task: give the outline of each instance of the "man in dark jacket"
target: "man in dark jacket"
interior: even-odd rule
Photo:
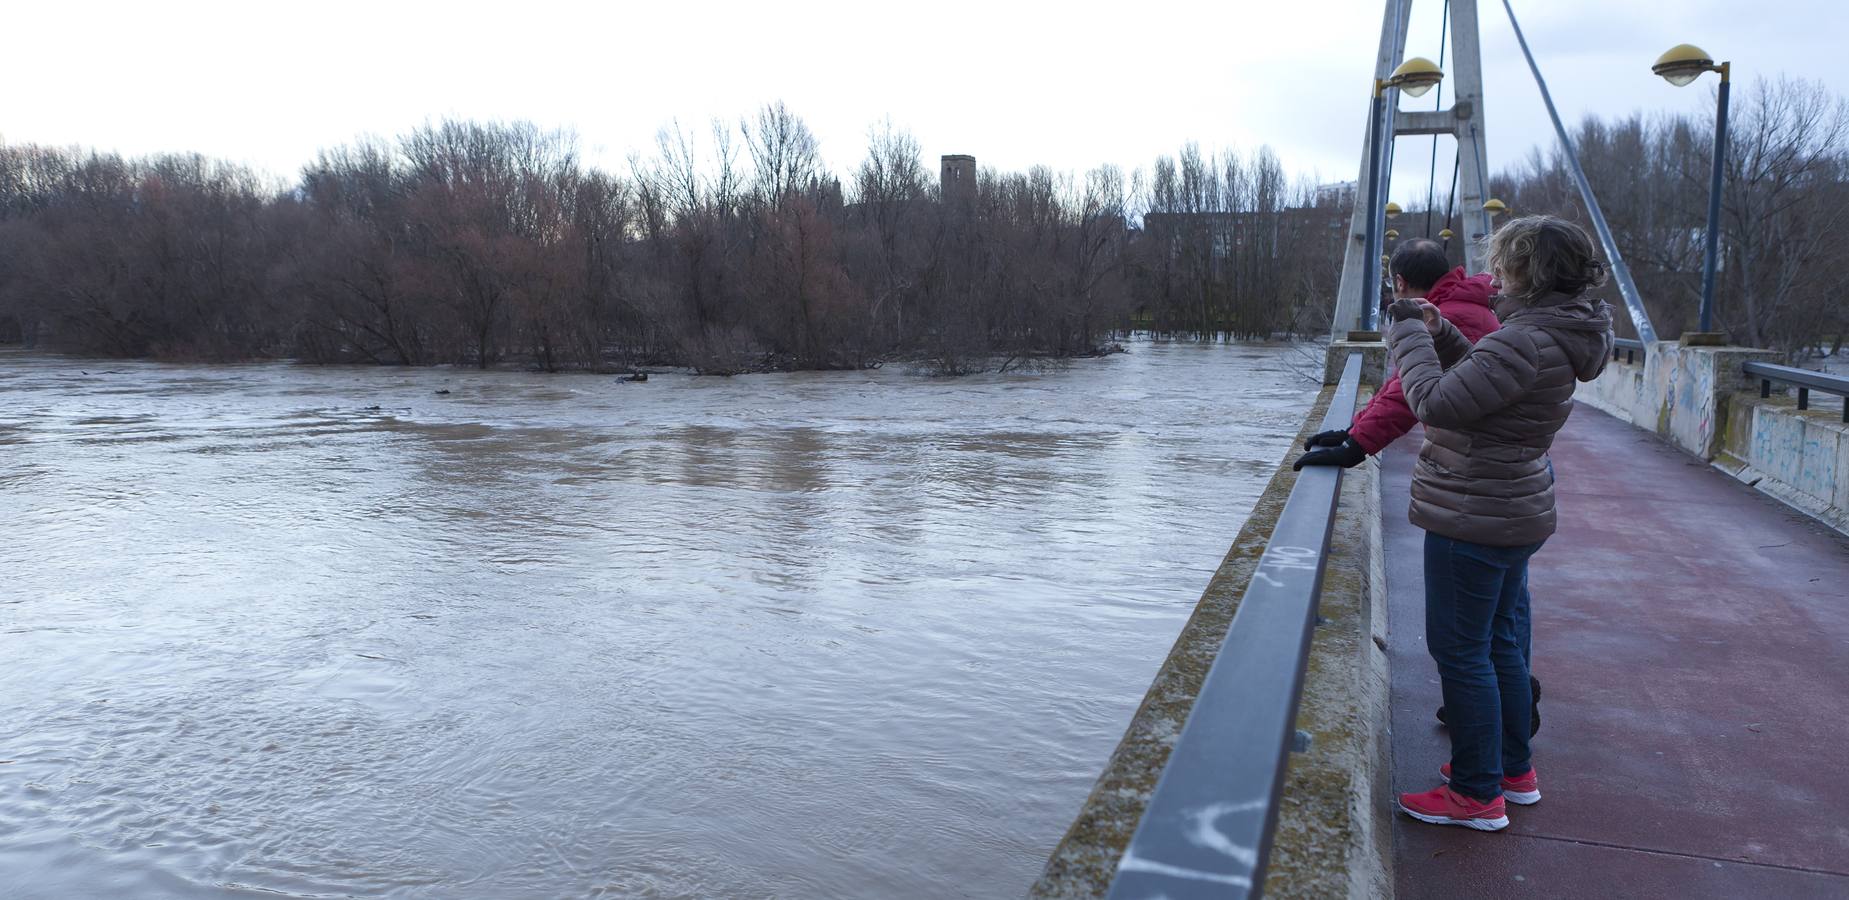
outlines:
[[[1436,306],[1442,316],[1472,343],[1501,326],[1490,305],[1494,292],[1489,274],[1466,276],[1463,267],[1450,268],[1441,244],[1419,238],[1402,244],[1390,259],[1395,298],[1422,298]],[[1417,421],[1404,396],[1400,378],[1396,372],[1345,430],[1323,432],[1310,439],[1306,453],[1293,464],[1295,470],[1307,465],[1339,465],[1350,468],[1386,447],[1410,431]]]

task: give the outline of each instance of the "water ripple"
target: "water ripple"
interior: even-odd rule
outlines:
[[[858,897],[1019,896],[1079,805],[1181,623],[1297,425],[1309,391],[1284,348],[1141,343],[1130,353],[1051,372],[938,381],[891,372],[656,378],[637,386],[595,376],[250,365],[218,368],[90,362],[0,351],[0,514],[5,588],[0,604],[0,892],[8,897]]]

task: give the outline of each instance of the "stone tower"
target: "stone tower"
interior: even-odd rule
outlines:
[[[976,161],[973,155],[942,155],[941,160],[940,191],[942,199],[946,206],[964,209],[973,207],[976,194]]]

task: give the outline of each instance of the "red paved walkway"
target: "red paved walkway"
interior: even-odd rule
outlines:
[[[1510,807],[1511,828],[1495,835],[1421,824],[1395,814],[1398,897],[1849,898],[1849,541],[1646,434],[1582,404],[1555,445],[1561,529],[1532,563],[1535,672],[1544,681],[1543,726],[1534,746],[1544,799],[1537,807]],[[1441,701],[1434,667],[1424,648],[1419,531],[1404,518],[1417,431],[1386,451],[1383,484],[1390,603],[1394,792],[1434,787],[1449,746],[1432,713]]]

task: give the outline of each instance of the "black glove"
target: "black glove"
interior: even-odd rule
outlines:
[[[1422,308],[1418,300],[1411,298],[1402,298],[1396,300],[1388,306],[1387,313],[1395,322],[1410,319],[1423,319],[1423,313]]]
[[[1347,429],[1322,431],[1306,440],[1304,450],[1310,450],[1320,447],[1336,447],[1348,440],[1349,436]]]
[[[1293,471],[1299,471],[1306,466],[1327,466],[1332,465],[1347,468],[1360,464],[1366,459],[1367,453],[1361,446],[1351,439],[1347,439],[1337,446],[1315,446],[1293,463]]]

